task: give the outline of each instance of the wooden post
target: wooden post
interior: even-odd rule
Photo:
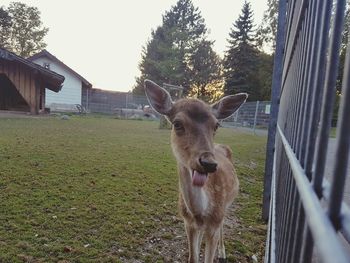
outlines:
[[[38,107],[37,96],[37,91],[36,86],[35,79],[33,74],[30,74],[30,83],[29,81],[30,89],[30,95],[29,99],[30,103],[30,110],[31,114],[38,114]]]

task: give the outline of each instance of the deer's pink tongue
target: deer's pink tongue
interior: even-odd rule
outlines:
[[[194,170],[192,176],[192,184],[195,186],[202,187],[205,183],[207,179],[207,173],[199,173],[198,171]]]

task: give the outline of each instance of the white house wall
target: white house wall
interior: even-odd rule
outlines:
[[[64,76],[65,78],[62,89],[57,93],[50,90],[46,89],[46,107],[50,107],[53,104],[69,104],[73,105],[82,103],[82,82],[77,77],[60,65],[52,61],[45,57],[41,57],[33,61],[35,63],[44,66],[44,63],[50,63],[50,70],[58,73],[59,74]]]

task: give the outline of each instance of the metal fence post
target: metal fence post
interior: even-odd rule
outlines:
[[[286,0],[280,0],[279,3],[278,28],[276,39],[276,50],[274,60],[273,74],[272,85],[271,102],[270,119],[269,123],[267,144],[266,151],[265,175],[264,180],[263,207],[262,214],[262,218],[267,222],[269,215],[270,200],[271,188],[271,183],[273,163],[274,149],[278,112],[280,91],[282,81],[283,59],[285,40],[285,30],[286,8]]]
[[[254,118],[253,131],[256,136],[256,127],[257,121],[258,111],[259,105],[259,101],[257,101],[256,104],[256,106]]]
[[[278,39],[273,75],[272,104],[267,149],[267,156],[265,169],[263,217],[269,216],[269,223],[265,258],[266,262],[305,263],[320,261],[330,263],[337,262],[350,263],[350,254],[348,248],[350,244],[350,210],[347,204],[349,196],[345,194],[350,188],[346,183],[349,169],[348,164],[350,152],[350,104],[346,102],[350,101],[350,46],[348,46],[345,62],[340,111],[338,118],[337,135],[334,158],[327,158],[332,155],[327,149],[332,114],[334,110],[333,100],[338,73],[339,51],[342,43],[344,19],[346,8],[346,0],[308,0],[287,0],[279,2],[279,16],[285,16],[285,25],[281,25],[279,19],[277,37],[282,35],[286,38],[281,43]],[[276,107],[278,111],[278,120],[274,117]],[[325,167],[332,167],[331,171],[325,170]],[[286,8],[281,10],[284,3]]]
[[[128,93],[126,93],[125,100],[125,108],[128,109]]]

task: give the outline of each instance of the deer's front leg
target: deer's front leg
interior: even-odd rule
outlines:
[[[185,222],[185,225],[188,242],[189,250],[189,257],[188,262],[191,263],[198,263],[199,261],[199,253],[200,231],[191,225]]]
[[[219,233],[218,250],[218,255],[219,263],[222,263],[227,262],[226,259],[226,255],[224,243],[224,239],[223,226],[223,222],[222,225],[220,227]]]
[[[215,254],[218,243],[220,231],[218,227],[217,229],[212,229],[207,231],[205,235],[206,242],[205,249],[205,263],[213,263],[214,261]]]

